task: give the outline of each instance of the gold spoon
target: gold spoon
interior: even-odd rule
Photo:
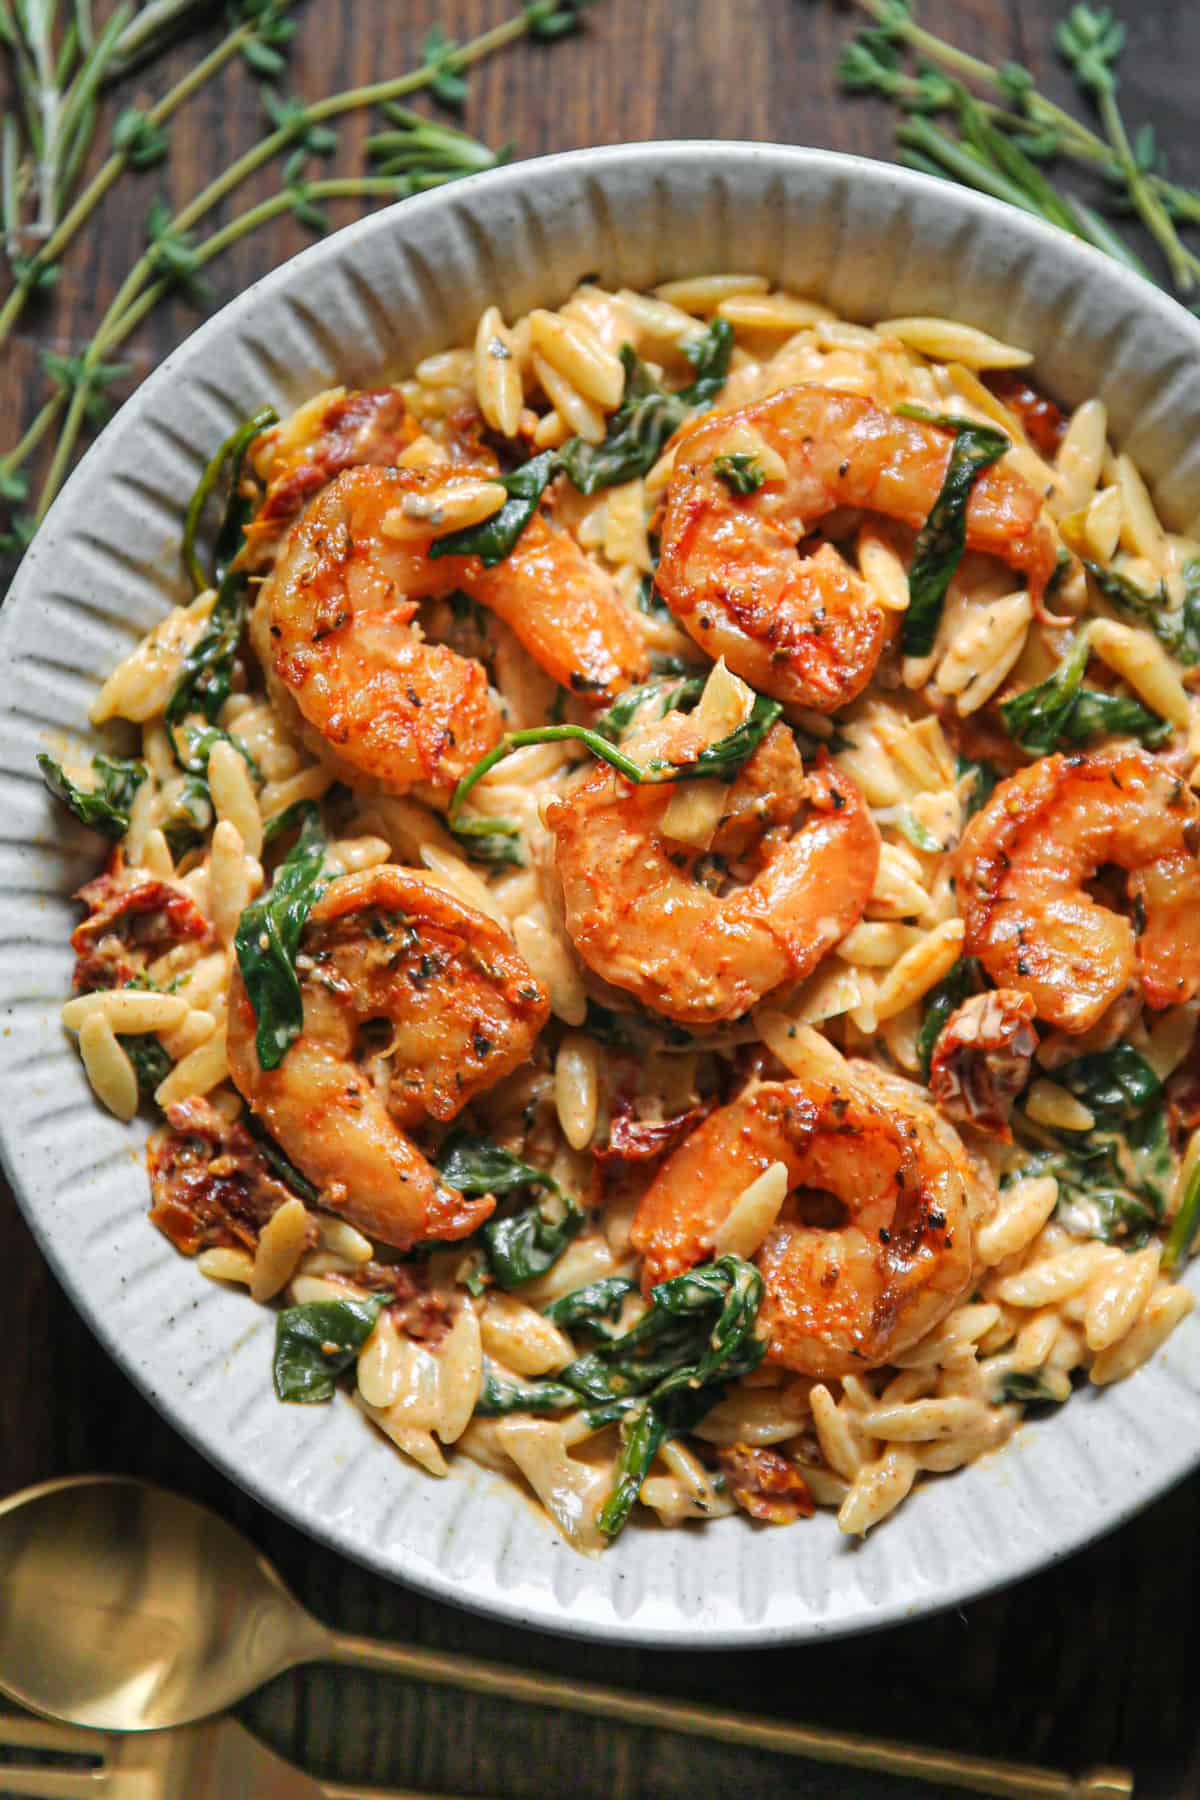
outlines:
[[[0,1689],[37,1712],[75,1724],[122,1732],[180,1725],[226,1709],[280,1672],[311,1660],[342,1663],[504,1698],[899,1775],[1022,1800],[1122,1800],[1134,1791],[1128,1771],[1098,1768],[1075,1777],[1036,1767],[930,1750],[642,1695],[487,1663],[422,1647],[385,1644],[334,1632],[307,1613],[248,1541],[207,1508],[132,1478],[86,1476],[41,1484],[0,1503]]]

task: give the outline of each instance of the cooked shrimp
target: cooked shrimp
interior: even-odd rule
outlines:
[[[504,620],[536,662],[563,687],[599,705],[646,672],[639,632],[610,581],[568,535],[535,514],[506,558],[489,570],[473,557],[429,558],[433,534],[415,536],[404,507],[427,493],[489,478],[491,470],[445,463],[418,470],[363,466],[344,471],[312,500],[291,531],[256,609],[253,638],[264,666],[293,698],[301,714],[350,772],[399,793],[424,785],[443,794],[498,740],[505,723],[482,666],[445,646],[424,641],[415,620],[420,601],[462,590]]]
[[[877,1367],[908,1348],[940,1322],[966,1292],[972,1277],[972,1222],[965,1155],[950,1154],[947,1128],[935,1132],[923,1106],[905,1107],[893,1091],[873,1095],[867,1075],[856,1075],[843,1087],[806,1080],[761,1083],[709,1117],[667,1161],[640,1203],[632,1228],[632,1244],[643,1256],[645,1289],[710,1257],[715,1235],[742,1191],[775,1161],[788,1171],[789,1196],[755,1257],[765,1288],[759,1319],[772,1362],[821,1380]]]
[[[633,786],[607,768],[597,765],[571,793],[545,808],[564,896],[566,927],[581,957],[594,973],[675,1022],[694,1027],[736,1018],[781,983],[801,980],[859,919],[872,890],[879,859],[879,834],[857,789],[846,775],[827,764],[805,779],[790,733],[776,725],[743,768],[709,850],[702,853],[674,844],[661,828],[675,785]],[[749,826],[759,835],[754,877],[730,892],[714,891],[704,879],[722,880],[728,857],[744,857]],[[796,823],[806,801],[809,815]]]
[[[303,1030],[274,1072],[261,1069],[255,1045],[256,1016],[236,968],[230,987],[228,1045],[231,1073],[239,1090],[304,1175],[320,1189],[320,1201],[373,1238],[404,1249],[419,1240],[463,1238],[494,1210],[492,1197],[467,1198],[445,1184],[406,1133],[426,1118],[449,1121],[475,1096],[524,1063],[548,1014],[547,997],[506,935],[497,924],[406,869],[387,865],[333,880],[310,914],[297,963],[303,998]],[[382,1021],[388,1038],[372,1047],[369,1027]]]
[[[858,396],[802,385],[731,412],[710,415],[681,438],[668,491],[657,585],[670,608],[694,640],[760,691],[786,702],[828,713],[851,702],[868,683],[885,642],[886,620],[862,581],[829,544],[810,556],[797,555],[797,546],[822,518],[840,507],[862,508],[919,528],[941,492],[953,444],[946,430],[895,415]],[[1020,475],[1001,466],[987,469],[974,484],[967,512],[967,546],[996,556],[1026,577],[1038,595],[1055,568],[1055,544],[1036,490]],[[733,495],[714,470],[714,460],[734,442],[741,451],[761,443],[759,463],[766,480],[756,493]]]
[[[1088,754],[1047,756],[1003,781],[969,826],[956,858],[958,898],[965,924],[964,953],[979,957],[996,984],[1032,995],[1039,1018],[1070,1033],[1087,1032],[1137,975],[1146,1003],[1157,1009],[1190,1000],[1200,989],[1200,802],[1170,765],[1140,749],[1125,747]],[[1111,866],[1127,872],[1126,890],[1138,925],[1087,890],[1099,871]]]

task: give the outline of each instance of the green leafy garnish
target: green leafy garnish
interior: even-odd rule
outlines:
[[[526,860],[520,827],[512,821],[482,816],[459,818],[449,828],[470,860],[493,869],[525,866]]]
[[[211,585],[199,564],[194,547],[195,532],[206,500],[226,466],[230,469],[231,488],[214,548],[213,578],[217,587],[216,599],[202,634],[183,659],[181,672],[165,708],[165,724],[177,759],[184,770],[201,777],[205,772],[213,733],[188,729],[185,723],[197,714],[216,732],[219,714],[231,692],[234,663],[245,628],[250,583],[245,572],[233,567],[251,511],[251,503],[240,491],[244,458],[255,437],[277,418],[272,409],[265,407],[226,440],[204,473],[189,506],[190,537],[185,526],[185,556],[194,581],[202,588]]]
[[[735,338],[733,327],[726,321],[717,319],[710,322],[704,329],[682,346],[682,353],[695,371],[694,380],[679,393],[691,408],[700,406],[717,397],[726,381]]]
[[[946,591],[964,553],[966,542],[966,513],[972,490],[979,475],[998,460],[1011,445],[1006,435],[992,428],[951,419],[956,435],[941,491],[917,537],[909,577],[910,604],[902,617],[902,648],[905,655],[921,657],[931,652],[941,617]]]
[[[506,1290],[538,1277],[552,1267],[582,1227],[585,1214],[549,1173],[528,1164],[488,1138],[462,1129],[447,1139],[437,1158],[438,1169],[446,1183],[468,1197],[489,1194],[501,1196],[531,1187],[545,1190],[541,1198],[515,1213],[490,1219],[478,1234],[495,1283]]]
[[[491,568],[508,556],[521,533],[532,519],[544,491],[558,471],[558,452],[547,450],[508,474],[497,478],[509,497],[498,511],[478,524],[457,530],[435,539],[427,553],[432,560],[448,556],[477,556],[485,568]]]
[[[699,700],[707,680],[703,674],[672,678],[660,678],[626,689],[611,707],[596,717],[595,730],[614,743],[619,743],[638,714],[657,701],[657,709],[650,716],[659,721],[673,711],[687,709]]]
[[[1036,1372],[1029,1373],[1013,1372],[1005,1377],[1000,1390],[1000,1400],[1005,1403],[1034,1404],[1061,1404],[1061,1396],[1049,1388],[1040,1374]]]
[[[155,1091],[174,1066],[170,1057],[154,1033],[124,1035],[120,1042],[134,1069],[140,1096],[144,1099],[152,1099]]]
[[[1049,754],[1059,743],[1082,744],[1102,734],[1135,735],[1153,747],[1170,737],[1172,726],[1133,697],[1081,687],[1089,656],[1088,634],[1086,628],[1069,647],[1062,663],[1046,679],[1001,704],[999,709],[1007,731],[1021,749],[1033,757]]]
[[[627,1297],[636,1290],[637,1284],[626,1276],[606,1276],[587,1284],[559,1298],[544,1309],[544,1315],[557,1325],[565,1329],[583,1326],[602,1337],[613,1338],[612,1322],[618,1318]]]
[[[1096,1237],[1135,1248],[1141,1245],[1164,1215],[1172,1184],[1174,1164],[1163,1104],[1159,1100],[1150,1104],[1143,1113],[1122,1119],[1114,1112],[1099,1120],[1093,1132],[1054,1149],[1036,1152],[1024,1166],[1023,1175],[1051,1174],[1060,1184],[1056,1217],[1073,1235]],[[1091,1092],[1104,1092],[1098,1085]]]
[[[1066,719],[1061,735],[1061,742],[1077,745],[1105,735],[1125,735],[1139,738],[1151,748],[1157,748],[1172,735],[1172,725],[1154,713],[1135,697],[1096,690],[1082,689]]]
[[[575,487],[586,496],[646,473],[658,459],[666,443],[692,409],[713,399],[725,382],[734,339],[733,329],[726,321],[716,320],[682,349],[697,373],[692,383],[679,391],[666,390],[656,381],[628,344],[619,352],[627,375],[622,403],[610,419],[603,443],[591,446],[576,436],[558,451],[559,463]]]
[[[1088,1054],[1059,1067],[1053,1078],[1090,1109],[1097,1118],[1109,1122],[1139,1117],[1161,1100],[1163,1089],[1161,1081],[1153,1069],[1131,1044],[1118,1044],[1109,1050]]]
[[[184,777],[170,813],[162,820],[162,827],[173,857],[177,861],[188,850],[204,838],[214,822],[215,813],[207,781],[199,775],[189,774]]]
[[[749,717],[732,732],[703,750],[690,763],[673,765],[675,780],[716,777],[727,779],[760,745],[768,732],[783,713],[780,702],[763,695],[756,695]]]
[[[148,773],[143,762],[97,753],[92,760],[92,769],[96,779],[94,788],[81,788],[67,776],[62,767],[47,754],[38,753],[37,762],[47,786],[53,794],[67,805],[76,818],[89,827],[114,840],[123,837],[129,826],[131,801]]]
[[[526,1163],[489,1138],[464,1130],[458,1130],[447,1139],[438,1156],[438,1167],[447,1183],[468,1197],[486,1194],[503,1195],[526,1186],[538,1186],[557,1191],[557,1184],[548,1173]]]
[[[988,803],[997,783],[998,775],[994,765],[984,760],[973,761],[959,756],[956,761],[956,775],[959,780],[968,775],[972,778],[972,787],[964,802],[964,815],[967,820]]]
[[[783,711],[779,702],[761,695],[756,697],[749,717],[731,733],[706,748],[692,761],[677,764],[655,757],[643,766],[594,728],[569,724],[539,727],[507,733],[458,782],[452,796],[447,822],[452,832],[460,828],[462,807],[475,784],[510,753],[531,744],[561,741],[578,741],[635,785],[654,784],[716,777],[727,781],[760,744]],[[610,708],[608,729],[612,729]]]
[[[237,427],[219,447],[205,468],[188,504],[182,542],[182,556],[197,593],[220,583],[242,546],[244,529],[251,516],[251,504],[239,490],[245,457],[252,442],[260,433],[276,423],[278,416],[272,407],[264,407]],[[205,573],[196,550],[196,537],[206,504],[228,469],[228,497],[214,546],[211,573]]]
[[[250,1134],[254,1137],[265,1160],[279,1180],[301,1199],[313,1205],[319,1200],[319,1190],[301,1174],[281,1147],[254,1115],[248,1111],[242,1115]]]
[[[752,1265],[730,1255],[654,1287],[649,1309],[632,1329],[616,1336],[603,1321],[615,1319],[634,1284],[623,1277],[604,1278],[567,1295],[545,1310],[559,1326],[586,1325],[599,1341],[551,1380],[515,1385],[487,1375],[477,1412],[486,1415],[512,1411],[545,1412],[581,1405],[593,1430],[614,1422],[620,1424],[620,1449],[612,1488],[598,1517],[601,1530],[612,1539],[623,1528],[660,1445],[668,1438],[693,1428],[721,1397],[726,1384],[758,1367],[767,1347],[754,1330],[763,1293],[762,1277]]]
[[[1084,567],[1104,597],[1119,610],[1147,625],[1171,653],[1185,666],[1200,664],[1200,563],[1192,561],[1183,568],[1184,598],[1181,608],[1171,609],[1164,583],[1150,594],[1120,572],[1084,558]]]
[[[766,476],[759,459],[750,452],[736,452],[717,456],[713,462],[713,473],[735,496],[750,496],[764,485]]]
[[[555,1264],[582,1228],[585,1217],[578,1204],[555,1185],[554,1191],[562,1210],[557,1218],[549,1214],[544,1202],[534,1203],[515,1214],[489,1220],[480,1230],[490,1270],[497,1285],[508,1291],[544,1274]]]
[[[234,940],[240,971],[257,1020],[256,1046],[261,1068],[275,1070],[303,1026],[303,1002],[295,964],[300,935],[313,905],[322,891],[326,837],[316,804],[307,801],[296,843],[277,872],[273,886],[243,911]]]
[[[940,852],[943,846],[930,829],[915,815],[910,807],[902,807],[896,817],[896,827],[914,848],[928,854]]]
[[[477,1417],[498,1417],[517,1412],[538,1414],[566,1410],[580,1406],[580,1397],[574,1389],[553,1380],[540,1380],[529,1382],[512,1381],[502,1378],[485,1359],[482,1385],[474,1410]]]
[[[306,1404],[325,1403],[333,1398],[335,1378],[352,1365],[373,1329],[384,1301],[381,1296],[314,1302],[285,1309],[278,1315],[273,1370],[276,1395],[283,1402]]]
[[[1053,1078],[1092,1110],[1097,1125],[1082,1141],[1075,1137],[1060,1149],[1035,1157],[1025,1172],[1054,1174],[1059,1181],[1058,1219],[1076,1234],[1141,1244],[1164,1213],[1173,1178],[1173,1160],[1165,1113],[1163,1085],[1154,1070],[1131,1044],[1119,1044],[1106,1051],[1087,1054],[1055,1069]]]
[[[1200,1161],[1191,1172],[1182,1200],[1167,1235],[1161,1267],[1164,1274],[1173,1274],[1190,1255],[1200,1224]]]
[[[975,958],[960,958],[945,976],[927,994],[916,1046],[923,1077],[928,1080],[933,1049],[948,1019],[967,998],[983,990],[982,968]]]
[[[620,1446],[613,1487],[599,1514],[599,1528],[610,1540],[622,1530],[663,1439],[694,1427],[720,1396],[726,1382],[752,1371],[764,1356],[767,1344],[754,1333],[763,1293],[762,1277],[754,1266],[732,1255],[723,1258],[656,1286],[651,1292],[651,1311],[622,1337],[600,1344],[592,1357],[625,1374],[627,1388],[641,1393],[641,1399],[620,1414]],[[651,1367],[659,1369],[668,1344],[676,1361],[650,1384],[639,1378],[640,1352]],[[571,1384],[571,1368],[561,1378]]]
[[[1060,665],[1043,681],[1002,703],[999,709],[1007,731],[1020,748],[1033,757],[1045,755],[1054,750],[1077,699],[1089,657],[1088,635],[1085,629],[1070,645]]]

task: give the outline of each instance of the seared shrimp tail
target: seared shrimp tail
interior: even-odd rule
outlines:
[[[897,415],[857,396],[808,385],[793,387],[735,411],[713,414],[681,437],[668,492],[657,586],[681,624],[711,656],[723,655],[729,667],[758,689],[787,703],[829,713],[853,701],[869,682],[887,638],[886,619],[859,577],[829,544],[808,555],[803,542],[824,517],[842,506],[874,512],[917,528],[925,522],[942,489],[953,443],[945,429]],[[1026,577],[1036,599],[1056,567],[1056,546],[1037,491],[1018,473],[998,465],[983,472],[972,489],[966,520],[967,547],[995,556]],[[732,493],[721,476],[722,457],[733,445],[755,461],[763,481],[748,494]]]
[[[494,922],[408,870],[387,865],[333,881],[310,914],[298,957],[304,1012],[302,1032],[275,1071],[263,1071],[257,1059],[254,1012],[237,969],[231,979],[228,1044],[231,1073],[241,1093],[331,1208],[372,1237],[403,1249],[422,1239],[457,1239],[472,1232],[495,1208],[492,1196],[468,1199],[443,1182],[408,1134],[425,1119],[450,1120],[473,1098],[525,1062],[549,1011],[546,996],[504,931]]]

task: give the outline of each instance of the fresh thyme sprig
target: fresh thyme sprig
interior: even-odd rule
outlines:
[[[0,144],[0,190],[4,244],[14,284],[0,309],[0,345],[8,337],[30,297],[54,284],[61,257],[106,194],[127,168],[144,169],[161,159],[167,149],[164,128],[173,114],[239,55],[258,75],[274,79],[284,70],[283,51],[296,27],[284,14],[294,0],[239,0],[229,33],[151,108],[126,107],[113,125],[113,151],[73,201],[68,194],[95,132],[94,101],[97,89],[143,58],[195,9],[193,0],[153,0],[132,18],[128,7],[113,16],[128,20],[111,44],[101,37],[86,55],[93,106],[86,110],[75,140],[79,150],[56,194],[58,211],[37,249],[27,254],[22,246],[27,227],[21,219],[21,190],[30,184],[27,152],[15,116],[7,115]],[[24,97],[31,72],[8,0],[0,0],[0,38],[9,50]],[[20,14],[39,5],[39,0],[14,0]],[[40,0],[40,10],[52,18],[58,0]],[[38,140],[31,128],[31,144],[35,151]],[[39,170],[46,158],[36,151]]]
[[[902,162],[921,171],[951,179],[1012,203],[1082,238],[1151,279],[1156,279],[1103,216],[1074,196],[1057,193],[1037,165],[1058,156],[1084,164],[1122,194],[1160,246],[1176,291],[1189,295],[1200,280],[1200,260],[1180,238],[1178,225],[1200,222],[1200,193],[1170,180],[1157,155],[1152,131],[1144,128],[1131,140],[1116,101],[1116,64],[1124,42],[1124,30],[1108,8],[1074,4],[1059,26],[1056,41],[1080,88],[1096,104],[1104,136],[1038,91],[1029,70],[1014,62],[993,65],[958,48],[918,25],[908,0],[852,0],[873,22],[845,48],[838,71],[847,90],[886,97],[907,115],[897,132]],[[960,130],[957,137],[934,121],[933,114],[952,114]],[[911,70],[903,61],[906,51],[920,59]]]
[[[458,73],[523,37],[550,42],[576,27],[584,0],[552,5],[549,0],[526,0],[517,15],[460,46],[438,41],[434,57],[406,74],[348,90],[306,104],[272,98],[274,128],[175,213],[158,205],[149,220],[150,241],[120,286],[81,360],[71,391],[60,387],[49,397],[15,449],[0,459],[0,494],[17,492],[21,467],[62,419],[58,440],[31,519],[15,521],[18,539],[43,517],[68,470],[106,360],[171,287],[181,284],[197,292],[199,270],[225,247],[288,209],[314,231],[327,228],[319,203],[327,199],[397,199],[493,165],[511,152],[494,153],[462,132],[421,119],[394,105],[415,93],[444,85],[448,70]],[[382,107],[390,130],[372,152],[379,174],[309,182],[300,179],[303,155],[325,153],[327,121],[372,106]],[[206,239],[197,241],[194,230],[236,188],[263,165],[284,154],[283,192],[242,214]],[[23,300],[15,287],[0,315],[0,340],[15,318]],[[241,0],[256,20],[287,0]],[[161,125],[161,105],[143,115],[154,129]],[[123,168],[137,146],[131,140],[121,152]],[[73,212],[92,194],[93,182]]]

